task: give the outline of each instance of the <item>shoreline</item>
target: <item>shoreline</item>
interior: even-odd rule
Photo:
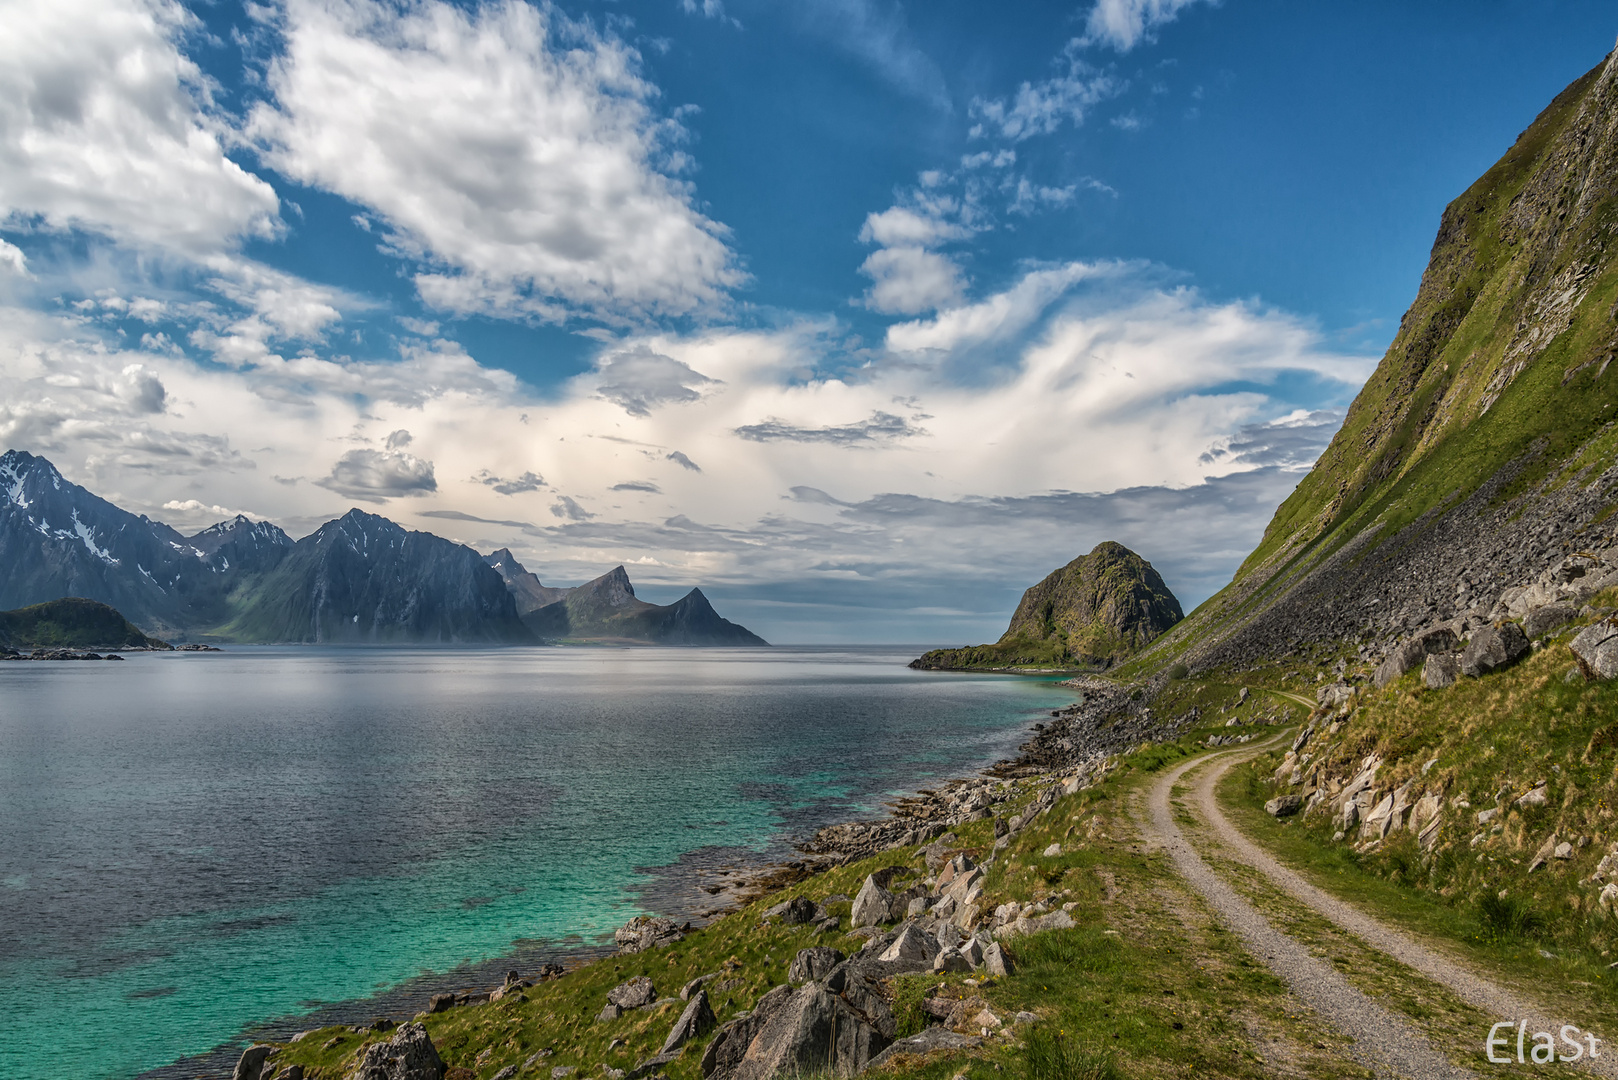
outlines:
[[[967,776],[939,777],[930,786],[882,797],[880,815],[833,821],[808,833],[777,837],[762,851],[702,844],[681,854],[672,864],[635,869],[651,879],[627,884],[625,892],[647,898],[640,906],[653,918],[670,919],[683,930],[698,931],[768,895],[868,854],[858,842],[846,847],[830,842],[832,833],[892,835],[881,847],[897,846],[919,818],[935,816],[947,793],[969,789],[985,792],[986,807],[1004,802],[1012,780],[1053,771],[1029,760],[1030,749],[1057,718],[1085,710],[1090,693],[1071,705],[1048,711],[1048,719],[1023,725],[1016,756],[988,761]],[[235,1040],[134,1075],[134,1080],[229,1080],[246,1041],[286,1041],[301,1031],[337,1024],[367,1031],[376,1022],[404,1023],[426,1009],[432,996],[449,993],[474,1001],[503,986],[512,970],[525,980],[539,981],[547,970],[570,972],[620,952],[611,941],[588,941],[576,933],[553,939],[519,939],[502,955],[444,971],[418,975],[368,997],[323,1003],[309,1013],[266,1018],[243,1027]],[[1084,691],[1081,677],[1056,684]],[[932,836],[942,834],[948,826],[938,825]]]

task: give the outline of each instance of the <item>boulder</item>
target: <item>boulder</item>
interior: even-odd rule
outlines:
[[[959,1034],[942,1025],[934,1025],[916,1035],[893,1043],[870,1061],[870,1067],[877,1067],[900,1055],[920,1056],[937,1051],[952,1051],[974,1048],[982,1044],[981,1037]]]
[[[1611,679],[1618,676],[1618,618],[1609,618],[1591,625],[1580,632],[1569,645],[1587,678]]]
[[[1063,851],[1059,842],[1050,844],[1043,852],[1043,857],[1048,858],[1060,857]]]
[[[682,987],[679,996],[681,1000],[689,1000],[694,992],[702,988],[709,982],[719,977],[717,973],[709,973],[692,979]]]
[[[894,895],[876,882],[874,875],[868,875],[864,883],[853,901],[851,917],[853,927],[874,926],[891,920]]]
[[[724,1080],[771,1080],[785,1074],[827,1073],[840,1078],[853,1077],[865,1069],[872,1059],[892,1041],[874,1028],[848,1003],[813,982],[796,990],[772,1015],[748,1046],[740,1061]]]
[[[1524,632],[1529,639],[1536,639],[1549,633],[1574,620],[1578,615],[1577,609],[1572,605],[1563,603],[1553,603],[1538,607],[1527,613],[1522,624]]]
[[[789,984],[796,985],[810,981],[821,981],[835,968],[846,960],[846,955],[834,948],[820,946],[800,950],[789,964],[787,976]]]
[[[256,1044],[247,1048],[240,1057],[233,1073],[232,1080],[259,1080],[267,1058],[275,1049],[274,1045]]]
[[[624,1009],[636,1009],[652,1004],[657,998],[655,987],[651,980],[644,976],[637,976],[614,987],[607,995],[609,1003]]]
[[[615,932],[614,937],[620,953],[627,954],[637,953],[651,948],[665,946],[683,940],[685,931],[689,924],[682,925],[670,918],[646,916],[636,916]]]
[[[1390,793],[1380,800],[1364,817],[1360,825],[1359,833],[1360,839],[1382,839],[1391,829],[1395,799],[1394,794]]]
[[[1461,675],[1461,659],[1456,653],[1435,653],[1427,656],[1422,669],[1423,684],[1430,689],[1442,689],[1453,685]]]
[[[686,1043],[707,1034],[716,1024],[717,1020],[710,1005],[706,992],[699,990],[691,999],[669,1033],[659,1053],[666,1054],[681,1047]]]
[[[1528,872],[1531,873],[1545,865],[1553,855],[1559,843],[1558,835],[1554,831],[1538,850],[1528,866]]]
[[[775,987],[761,997],[750,1012],[744,1013],[722,1026],[706,1048],[701,1063],[703,1076],[728,1078],[740,1063],[753,1040],[766,1024],[793,995],[793,988],[784,985]]]
[[[1523,808],[1547,805],[1549,801],[1547,784],[1542,782],[1535,785],[1531,790],[1514,800],[1516,805]]]
[[[1289,794],[1272,799],[1265,804],[1264,811],[1278,818],[1288,816],[1296,813],[1302,808],[1303,800],[1301,796]]]
[[[1556,846],[1552,853],[1552,857],[1561,860],[1572,860],[1574,853],[1574,846],[1569,842],[1562,842]]]
[[[786,925],[802,925],[812,921],[817,917],[818,909],[814,902],[805,897],[799,896],[778,904],[765,911],[764,917],[777,920]]]
[[[1618,904],[1618,883],[1609,883],[1604,886],[1598,898],[1599,909],[1604,913],[1610,913]]]
[[[1473,633],[1462,655],[1461,666],[1464,675],[1478,677],[1510,665],[1530,651],[1529,642],[1521,627],[1512,622],[1503,622],[1496,625],[1483,627]]]
[[[1377,688],[1382,688],[1424,662],[1426,656],[1433,653],[1454,651],[1459,648],[1460,643],[1453,630],[1446,626],[1439,626],[1422,632],[1395,648],[1377,669],[1373,676],[1373,681]]]
[[[351,1074],[351,1080],[443,1080],[446,1067],[422,1024],[410,1023],[398,1027],[389,1040],[372,1044],[366,1048],[356,1071]]]
[[[934,936],[913,923],[906,923],[894,941],[876,959],[888,964],[901,964],[912,970],[923,971],[931,968],[934,959],[940,951],[939,943]]]
[[[1015,966],[998,941],[994,942],[983,948],[984,967],[987,974],[994,977],[1007,977],[1014,972]]]
[[[972,963],[959,949],[949,948],[940,951],[935,958],[931,969],[936,973],[970,973],[974,967]]]
[[[1024,915],[1007,924],[997,928],[992,932],[995,938],[1010,938],[1055,929],[1072,929],[1076,924],[1069,913],[1059,910],[1050,913],[1031,917]]]

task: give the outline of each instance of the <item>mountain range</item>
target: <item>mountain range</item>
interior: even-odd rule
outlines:
[[[173,640],[196,638],[251,642],[388,643],[527,643],[556,639],[694,645],[767,643],[717,614],[698,588],[666,608],[637,600],[623,567],[575,589],[546,588],[505,549],[487,557],[461,544],[355,509],[296,542],[275,524],[238,516],[187,537],[163,523],[132,514],[69,481],[45,458],[13,449],[0,456],[0,611],[76,596],[108,604],[148,634]]]

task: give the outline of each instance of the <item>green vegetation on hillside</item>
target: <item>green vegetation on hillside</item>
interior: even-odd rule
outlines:
[[[1618,348],[1618,267],[1610,245],[1618,224],[1618,161],[1607,129],[1618,106],[1618,79],[1605,63],[1563,90],[1497,163],[1445,210],[1420,290],[1382,362],[1355,400],[1330,447],[1281,507],[1231,583],[1159,643],[1155,656],[1175,655],[1264,606],[1301,572],[1377,527],[1372,543],[1379,544],[1431,511],[1452,506],[1513,464],[1519,469],[1502,498],[1542,484],[1587,481],[1618,458],[1618,371],[1608,370]]]
[[[167,644],[144,634],[112,607],[96,601],[80,598],[65,598],[0,613],[0,645],[14,649],[57,648],[79,649],[92,648],[168,648]]]
[[[1025,592],[1005,634],[994,644],[930,651],[910,666],[925,669],[1019,669],[1100,670],[1127,658],[1157,638],[1183,617],[1180,604],[1149,562],[1119,543],[1107,541],[1054,572]]]

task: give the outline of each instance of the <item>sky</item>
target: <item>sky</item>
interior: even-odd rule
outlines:
[[[1223,586],[1331,437],[1414,296],[1442,208],[1490,165],[1563,87],[1603,59],[1618,32],[1610,4],[1570,2],[1289,3],[1254,0],[897,1],[889,0],[265,0],[0,0],[0,446],[37,452],[102,497],[190,532],[239,513],[275,521],[297,538],[355,506],[487,551],[507,546],[547,584],[577,584],[623,563],[645,599],[667,603],[699,584],[724,614],[776,642],[881,641],[950,645],[995,639],[1024,588],[1104,540],[1122,541],[1152,562],[1188,610]]]

